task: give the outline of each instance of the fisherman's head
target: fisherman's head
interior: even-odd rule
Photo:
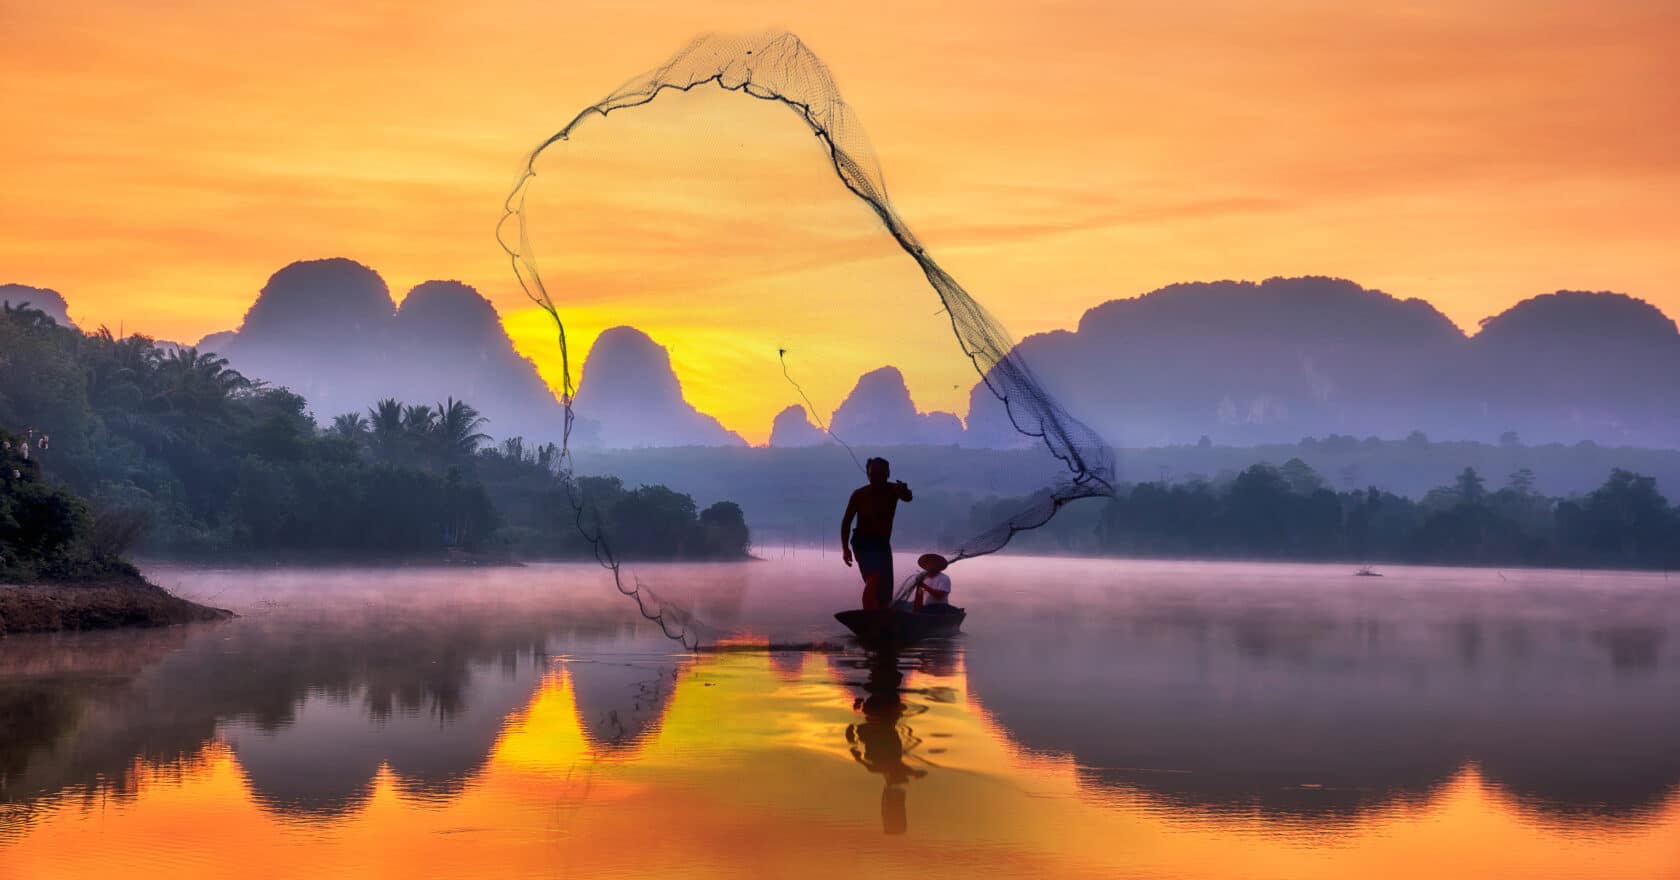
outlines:
[[[871,484],[884,484],[890,477],[890,465],[886,459],[879,457],[870,457],[865,464],[866,474]]]
[[[934,553],[927,553],[918,558],[918,565],[922,570],[932,574],[944,571],[949,565],[948,560],[942,555]]]

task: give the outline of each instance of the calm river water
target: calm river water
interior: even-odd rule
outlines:
[[[165,630],[0,639],[0,878],[161,877],[705,877],[1680,878],[1680,576],[1388,567],[1381,578],[1353,577],[1351,567],[987,558],[953,568],[954,600],[971,611],[964,636],[889,659],[849,648],[830,613],[857,601],[855,574],[811,550],[797,557],[734,565],[641,567],[640,577],[734,637],[725,649],[690,654],[659,636],[591,565],[469,569],[152,570],[155,581],[241,613],[237,621]]]

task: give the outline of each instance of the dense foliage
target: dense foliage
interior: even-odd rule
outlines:
[[[485,420],[467,403],[451,399],[432,405],[381,400],[364,413],[343,414],[322,430],[299,395],[243,376],[215,355],[157,344],[143,337],[117,338],[104,329],[89,335],[58,325],[36,309],[8,307],[0,317],[0,426],[49,433],[51,450],[36,456],[30,478],[5,484],[9,524],[27,504],[33,522],[45,523],[47,497],[64,506],[66,521],[84,519],[96,533],[104,523],[121,532],[145,533],[145,550],[172,555],[264,554],[410,555],[456,550],[580,556],[589,549],[577,534],[566,485],[557,474],[557,448],[528,449],[516,438],[486,450]],[[624,534],[622,552],[631,557],[692,558],[744,556],[747,528],[738,506],[723,503],[698,513],[691,498],[654,485],[628,491],[616,481],[598,480],[583,493],[594,505],[588,510]],[[76,541],[51,538],[62,553]],[[25,536],[6,532],[7,545]],[[84,503],[55,482],[86,498]]]
[[[1254,462],[1285,462],[1298,457],[1337,490],[1349,492],[1374,485],[1400,496],[1421,500],[1435,487],[1450,484],[1467,465],[1486,475],[1504,475],[1528,469],[1534,476],[1530,492],[1564,498],[1586,495],[1618,468],[1655,478],[1671,497],[1680,483],[1680,450],[1556,444],[1529,445],[1513,435],[1495,444],[1433,441],[1423,435],[1386,439],[1334,435],[1287,444],[1243,448],[1206,443],[1161,448],[1116,450],[1127,482],[1205,483],[1225,487]],[[661,484],[706,502],[727,497],[745,507],[759,547],[833,542],[846,497],[863,481],[859,468],[844,450],[832,445],[811,447],[587,449],[576,452],[579,472],[620,476],[627,484]],[[891,460],[894,477],[906,480],[915,491],[915,502],[899,510],[894,541],[905,549],[950,547],[1022,510],[1022,498],[1063,476],[1059,464],[1040,447],[1005,450],[938,446],[855,446],[857,457],[881,455]],[[1084,500],[1067,506],[1055,519],[1057,529],[1088,544],[1104,503]],[[970,516],[977,504],[987,504],[992,517],[976,520]]]
[[[469,404],[451,399],[432,405],[386,400],[318,427],[299,395],[246,378],[213,355],[58,326],[37,310],[8,307],[0,317],[0,423],[18,436],[32,428],[52,435],[51,450],[37,457],[47,479],[6,482],[0,534],[15,565],[27,543],[31,566],[60,572],[113,554],[142,530],[148,552],[195,556],[230,553],[407,555],[455,548],[548,557],[589,555],[571,498],[583,498],[582,523],[607,533],[622,558],[739,558],[749,543],[742,508],[725,500],[699,510],[693,496],[747,501],[772,540],[831,541],[844,497],[860,480],[847,456],[831,448],[649,450],[585,455],[580,468],[627,478],[585,477],[568,486],[557,474],[559,449],[511,439],[487,448],[483,421]],[[1415,435],[1392,441],[1335,436],[1287,447],[1240,449],[1205,444],[1123,454],[1130,472],[1163,476],[1124,487],[1113,501],[1073,503],[1044,530],[1023,534],[1012,549],[1137,555],[1659,567],[1680,564],[1680,516],[1658,492],[1656,481],[1625,468],[1671,468],[1674,452],[1524,445],[1512,434],[1497,446],[1434,443]],[[910,447],[882,451],[918,493],[899,519],[899,545],[947,546],[1021,509],[1023,493],[1054,478],[1054,464],[1037,452]],[[1454,456],[1469,464],[1451,485],[1408,497],[1364,484],[1395,474],[1451,476],[1443,462]],[[1559,499],[1536,490],[1537,478],[1591,486],[1581,475],[1594,466],[1603,486]],[[1480,473],[1514,471],[1507,485],[1490,491]],[[1281,452],[1285,466],[1238,465]],[[1315,465],[1343,488],[1333,491]]]
[[[1225,557],[1441,563],[1665,568],[1680,565],[1680,510],[1670,506],[1652,479],[1617,468],[1600,488],[1577,498],[1555,499],[1534,492],[1532,472],[1517,470],[1504,487],[1491,491],[1474,468],[1465,468],[1452,485],[1437,488],[1418,501],[1375,488],[1337,492],[1327,487],[1320,476],[1297,458],[1280,466],[1255,464],[1227,481],[1149,482],[1126,487],[1112,501],[1088,507],[1018,539],[1024,548],[1141,556]],[[1019,501],[996,501],[977,506],[971,519],[984,523]]]
[[[133,569],[120,559],[127,542],[109,528],[97,529],[84,501],[66,489],[41,480],[38,454],[32,459],[30,451],[39,448],[39,441],[0,430],[0,582],[28,582],[39,578],[70,579],[132,573]]]

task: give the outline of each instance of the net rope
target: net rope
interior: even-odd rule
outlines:
[[[990,393],[1000,400],[1015,431],[1040,441],[1065,468],[1055,486],[1039,495],[1023,510],[944,552],[952,563],[1001,550],[1015,534],[1047,524],[1060,508],[1078,499],[1113,495],[1115,480],[1112,452],[1097,434],[1066,411],[1040,384],[999,322],[929,255],[892,206],[874,151],[850,107],[843,100],[826,65],[792,33],[776,32],[756,35],[707,35],[696,39],[661,65],[628,81],[601,100],[585,108],[529,153],[506,201],[496,234],[527,297],[549,315],[556,329],[561,360],[561,400],[565,409],[560,466],[577,514],[577,525],[594,548],[596,559],[612,573],[617,589],[636,600],[639,610],[670,637],[693,649],[707,627],[685,610],[660,598],[637,579],[627,577],[598,521],[591,526],[576,488],[570,446],[575,392],[564,321],[540,273],[526,209],[538,162],[550,148],[569,140],[590,119],[649,104],[665,91],[686,92],[709,85],[787,106],[819,138],[842,185],[868,205],[903,251],[915,261],[942,304],[962,353],[971,361]]]
[[[787,349],[779,349],[778,358],[784,378],[795,390],[805,405],[809,418],[825,435],[838,443],[847,453],[858,470],[867,476],[867,468],[850,445],[832,429],[830,422],[822,419],[813,403],[803,387],[792,375],[787,364]]]

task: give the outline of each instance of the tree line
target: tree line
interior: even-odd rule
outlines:
[[[36,308],[7,306],[0,315],[0,424],[14,441],[32,431],[51,440],[13,480],[10,468],[0,473],[6,511],[17,512],[20,498],[61,491],[82,508],[84,534],[99,528],[119,544],[105,548],[119,554],[137,541],[145,552],[186,558],[244,554],[405,556],[449,551],[567,557],[591,552],[575,527],[574,496],[588,501],[580,515],[624,535],[616,549],[622,557],[737,558],[746,555],[749,539],[741,509],[725,501],[700,512],[689,497],[655,485],[631,489],[604,477],[567,482],[559,471],[559,450],[553,446],[529,447],[517,437],[489,446],[483,417],[468,403],[450,398],[432,405],[384,400],[318,427],[301,395],[239,374],[224,358],[189,347],[160,346],[149,338],[63,328]],[[0,531],[14,559],[21,559],[22,524],[0,512]]]
[[[1145,482],[1125,486],[1105,504],[1073,505],[1045,528],[1016,537],[1020,549],[1148,557],[1249,558],[1492,565],[1666,568],[1680,566],[1680,509],[1670,505],[1651,477],[1615,468],[1600,487],[1576,497],[1555,498],[1534,491],[1534,472],[1519,468],[1496,490],[1473,468],[1464,468],[1454,481],[1415,500],[1376,488],[1336,491],[1299,458],[1281,465],[1254,464],[1226,481]],[[1020,508],[1021,500],[993,500],[976,505],[969,518],[974,525],[996,521],[1001,512]]]

